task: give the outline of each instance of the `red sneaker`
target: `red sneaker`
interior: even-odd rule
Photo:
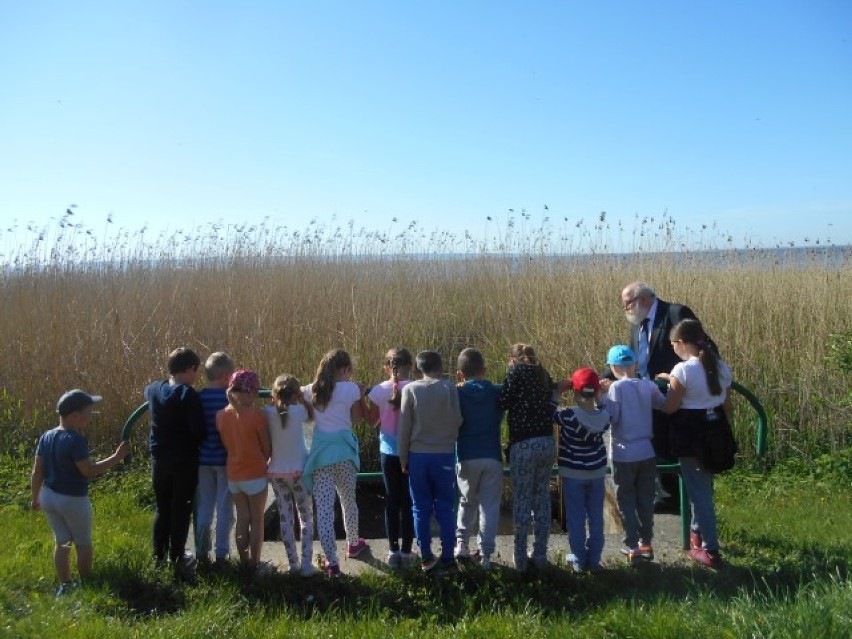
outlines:
[[[690,539],[690,549],[701,549],[703,546],[703,540],[700,532],[696,531],[691,531],[689,541]]]
[[[652,545],[648,544],[646,545],[640,544],[637,549],[638,555],[643,559],[650,561],[654,560],[654,551]]]
[[[710,552],[702,548],[692,549],[687,552],[687,556],[692,560],[708,568],[717,569],[722,566],[722,560],[721,555],[717,552]]]

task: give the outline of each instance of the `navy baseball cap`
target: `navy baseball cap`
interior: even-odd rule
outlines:
[[[79,389],[73,389],[63,394],[58,401],[56,407],[56,412],[61,416],[66,416],[72,413],[80,411],[95,403],[100,402],[103,398],[100,396],[93,396]]]

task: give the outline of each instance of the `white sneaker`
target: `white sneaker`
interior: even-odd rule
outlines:
[[[468,544],[462,540],[458,540],[455,547],[454,556],[457,558],[466,559],[470,557],[470,554]]]
[[[402,559],[400,551],[389,551],[387,558],[387,563],[390,569],[399,569],[402,563]]]

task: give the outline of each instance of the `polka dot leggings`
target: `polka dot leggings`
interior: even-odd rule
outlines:
[[[295,522],[293,504],[294,500],[299,514],[302,551],[301,562],[301,567],[310,566],[312,561],[313,535],[313,502],[311,496],[299,480],[292,478],[274,478],[270,481],[277,500],[281,535],[288,559],[291,568],[300,566],[295,540]]]
[[[316,505],[317,530],[320,543],[328,563],[333,565],[339,563],[337,552],[334,525],[334,512],[335,490],[340,499],[344,520],[344,526],[348,544],[355,545],[358,541],[359,512],[356,502],[356,486],[357,472],[354,464],[350,461],[344,461],[316,469],[313,475],[313,494]]]

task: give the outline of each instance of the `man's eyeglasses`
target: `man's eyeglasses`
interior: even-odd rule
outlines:
[[[634,305],[638,298],[638,296],[634,296],[634,297],[624,302],[623,303],[623,309],[626,310],[630,308],[630,307]]]

